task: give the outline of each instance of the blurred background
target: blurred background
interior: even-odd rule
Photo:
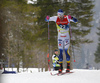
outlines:
[[[71,59],[72,65],[72,67],[78,69],[84,69],[82,68],[89,69],[100,69],[100,20],[100,11],[99,6],[100,0],[0,0],[0,68],[17,68],[18,73],[19,72],[19,68],[43,68],[47,69],[47,55],[49,51],[48,38],[48,25],[46,21],[45,23],[45,18],[47,15],[52,16],[56,16],[57,14],[58,9],[62,9],[63,10],[65,15],[70,15],[77,18],[78,20],[78,24],[72,23],[71,22],[72,36],[73,41],[71,41],[70,52],[72,60]],[[57,40],[57,31],[56,26],[54,22],[50,22],[50,57],[51,59],[54,49],[58,49]],[[76,62],[74,62],[74,55],[75,57]],[[51,62],[51,68],[52,66],[52,60]],[[65,64],[65,60],[64,58],[64,62]]]

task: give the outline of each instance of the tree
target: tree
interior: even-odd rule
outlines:
[[[1,7],[2,12],[1,14],[2,20],[5,20],[1,23],[3,23],[3,31],[2,29],[3,33],[2,38],[4,38],[5,42],[4,41],[5,47],[1,48],[4,49],[4,52],[1,53],[3,53],[7,56],[4,57],[7,57],[7,60],[4,61],[7,62],[8,66],[8,68],[11,67],[12,64],[14,64],[18,71],[19,73],[19,69],[20,65],[19,65],[22,61],[23,67],[29,67],[32,62],[32,55],[34,56],[35,52],[34,55],[32,51],[33,49],[33,45],[35,44],[31,43],[34,41],[34,36],[32,35],[34,35],[33,31],[34,27],[38,26],[36,24],[37,16],[35,16],[39,14],[36,12],[40,10],[39,9],[38,7],[35,7],[31,5],[27,4],[26,0],[12,0],[14,1],[8,0],[9,1],[5,0],[4,0],[1,6],[2,8]],[[29,62],[29,63],[26,62],[30,61]],[[31,65],[32,67],[32,64]]]
[[[76,0],[70,0],[69,2],[66,0],[37,0],[37,4],[27,4],[26,0],[12,0],[14,1],[8,0],[1,0],[0,7],[0,16],[0,39],[3,41],[0,41],[0,43],[2,46],[0,55],[3,53],[8,60],[5,60],[9,65],[10,68],[13,63],[17,68],[19,72],[20,63],[22,63],[23,68],[34,67],[46,67],[47,60],[46,56],[48,52],[48,34],[47,23],[45,22],[45,18],[47,15],[51,16],[56,15],[57,10],[59,9],[63,9],[65,12],[65,14],[69,14],[78,18],[79,22],[82,25],[79,27],[78,28],[77,24],[72,23],[72,29],[74,46],[77,47],[78,47],[80,43],[90,43],[90,41],[86,39],[83,39],[83,37],[87,35],[90,31],[91,24],[89,22],[93,21],[92,20],[93,12],[90,10],[94,7],[91,0]],[[56,26],[54,22],[50,22],[50,53],[52,54],[54,49],[56,49],[58,45],[57,44],[57,33]],[[87,22],[84,21],[86,20]]]
[[[96,52],[94,53],[95,57],[95,62],[98,63],[100,62],[100,26],[97,28],[99,32],[97,32],[98,37],[99,35],[98,41],[99,41]]]
[[[3,16],[2,12],[3,12],[2,8],[2,4],[4,4],[4,0],[0,0],[0,62],[5,60],[5,57],[3,53],[4,51],[3,46],[4,48],[4,43],[5,41],[3,37],[4,29],[3,27],[5,27],[4,22],[5,18],[3,18]]]
[[[79,47],[80,45],[81,44],[86,43],[90,43],[93,41],[84,38],[87,34],[88,36],[88,32],[89,34],[92,26],[90,23],[93,19],[93,12],[91,11],[94,6],[92,3],[94,2],[91,0],[70,0],[69,2],[66,0],[62,0],[64,1],[60,0],[59,1],[57,0],[36,0],[38,1],[37,6],[39,6],[41,9],[42,10],[38,13],[40,14],[38,20],[39,30],[42,30],[42,33],[37,37],[42,40],[39,41],[41,41],[41,45],[44,45],[45,43],[45,47],[48,46],[47,35],[47,24],[48,23],[44,22],[44,20],[47,15],[51,16],[56,15],[58,9],[62,9],[64,10],[66,15],[70,14],[71,15],[77,18],[79,22],[79,24],[82,26],[78,26],[78,24],[72,23],[71,24],[73,39],[74,48],[75,47]],[[50,22],[50,49],[53,50],[56,48],[57,48],[58,44],[57,46],[57,33],[54,22]],[[72,52],[71,50],[70,52]]]

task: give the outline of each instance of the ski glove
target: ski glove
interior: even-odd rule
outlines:
[[[76,24],[78,21],[76,18],[72,17],[72,19]]]
[[[71,15],[68,15],[68,19],[71,19]]]
[[[45,21],[48,22],[49,22],[49,18],[51,17],[47,16],[46,15]]]
[[[72,19],[73,21],[77,23],[78,21],[78,20],[70,15],[68,15],[68,19]]]

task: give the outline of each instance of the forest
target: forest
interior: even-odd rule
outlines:
[[[58,9],[63,9],[65,15],[70,15],[75,17],[78,19],[78,23],[77,24],[73,23],[71,23],[72,37],[73,41],[72,40],[71,43],[72,46],[72,41],[75,49],[80,49],[80,44],[89,43],[93,42],[94,41],[85,38],[85,36],[89,34],[92,26],[94,26],[89,22],[93,21],[93,16],[94,12],[92,10],[94,6],[93,4],[93,0],[37,0],[36,3],[32,4],[28,4],[27,1],[28,0],[0,0],[0,62],[4,62],[6,67],[10,68],[11,67],[17,67],[17,70],[18,72],[20,67],[25,68],[31,68],[29,67],[38,68],[45,68],[47,71],[47,56],[46,58],[50,48],[50,58],[52,55],[54,50],[57,49],[58,49],[57,40],[57,30],[56,26],[54,22],[50,22],[50,46],[49,48],[48,41],[48,24],[49,23],[45,22],[45,18],[47,15],[52,16],[58,15],[57,14]],[[70,52],[71,56],[73,54],[72,47],[70,47]]]

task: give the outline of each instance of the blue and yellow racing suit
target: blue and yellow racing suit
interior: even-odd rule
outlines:
[[[59,58],[59,63],[62,63],[63,59],[63,50],[65,50],[66,58],[67,63],[70,63],[70,57],[69,50],[70,40],[69,29],[70,21],[75,22],[77,22],[77,19],[73,17],[73,19],[69,19],[67,15],[64,15],[64,16],[63,20],[59,20],[61,19],[57,16],[54,16],[49,18],[49,21],[54,21],[56,23],[58,34],[58,47],[60,51]]]

